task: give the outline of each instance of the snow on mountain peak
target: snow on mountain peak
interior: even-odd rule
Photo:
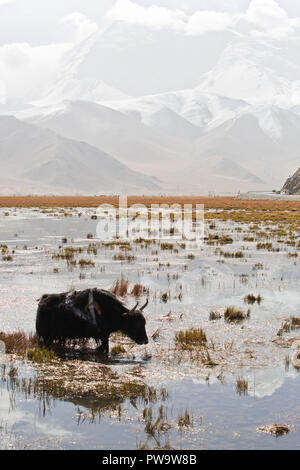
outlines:
[[[217,64],[208,72],[204,74],[197,89],[201,91],[225,96],[236,99],[243,99],[251,103],[273,103],[287,108],[300,102],[300,67],[289,61],[278,51],[275,49],[261,45],[251,45],[242,43],[231,43],[225,48]]]

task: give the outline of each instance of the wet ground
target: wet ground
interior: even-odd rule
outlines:
[[[2,371],[0,405],[0,448],[109,448],[114,449],[167,447],[187,449],[240,448],[297,449],[300,442],[299,426],[300,408],[298,401],[299,373],[290,360],[300,338],[300,331],[293,329],[278,336],[278,332],[287,318],[299,316],[299,270],[297,253],[298,227],[280,227],[281,232],[277,234],[278,224],[237,223],[230,220],[211,220],[208,212],[206,219],[205,241],[200,244],[169,240],[146,242],[152,238],[140,232],[126,245],[122,245],[109,234],[104,241],[96,237],[95,209],[10,209],[0,211],[0,242],[2,253],[0,260],[0,331],[11,332],[18,330],[33,331],[37,301],[42,294],[91,287],[110,289],[117,279],[128,280],[128,293],[123,299],[128,306],[133,306],[137,298],[129,293],[137,283],[146,288],[139,299],[142,304],[147,296],[149,301],[146,311],[149,346],[139,346],[118,335],[112,338],[111,346],[122,344],[126,352],[107,361],[95,356],[77,358],[73,365],[78,369],[84,361],[87,368],[87,384],[91,379],[88,372],[89,366],[95,380],[97,368],[108,367],[108,373],[117,374],[117,382],[143,383],[157,391],[149,397],[142,389],[119,395],[114,401],[112,390],[95,397],[91,390],[81,400],[79,394],[59,393],[52,385],[45,387],[41,377],[46,371],[39,365],[6,355],[1,356]],[[174,333],[194,327],[204,329],[207,339],[206,347],[200,350],[175,348]],[[230,305],[247,312],[250,307],[250,317],[239,323],[228,323],[223,319],[224,311]],[[258,427],[274,423],[286,423],[291,430],[288,434],[278,437],[257,432]],[[251,293],[263,297],[260,303],[246,304],[243,297]],[[68,260],[64,258],[67,246],[77,250]],[[272,243],[272,247],[256,248],[258,243]],[[221,315],[220,319],[210,320],[211,311]],[[239,380],[247,384],[245,389],[239,386]]]

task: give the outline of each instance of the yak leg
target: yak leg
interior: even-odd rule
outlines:
[[[38,344],[41,346],[46,346],[44,347],[49,348],[53,343],[53,339],[50,337],[39,337],[38,340]]]
[[[109,351],[109,340],[108,336],[106,337],[100,338],[101,340],[101,347],[100,345],[97,349],[107,355],[108,355]]]

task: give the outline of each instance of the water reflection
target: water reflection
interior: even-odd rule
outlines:
[[[67,362],[56,364],[56,370],[43,364],[41,371],[32,369],[24,376],[22,372],[22,366],[17,366],[6,363],[2,363],[0,367],[1,374],[0,379],[0,387],[8,392],[9,402],[9,413],[16,410],[18,396],[22,395],[23,399],[36,401],[39,407],[39,411],[43,417],[50,413],[55,404],[56,400],[66,401],[73,404],[77,407],[83,407],[91,412],[89,416],[100,417],[102,413],[108,410],[120,410],[125,400],[129,400],[132,406],[153,404],[160,400],[167,400],[168,394],[165,388],[156,389],[141,382],[130,381],[125,375],[123,380],[118,377],[107,368],[102,367],[96,371],[91,368],[92,364],[85,370],[86,374],[82,378],[81,371],[72,369],[77,387],[79,374],[82,381],[77,389],[73,386],[70,370],[66,366]],[[89,377],[89,371],[93,382],[93,387],[88,387]],[[101,372],[103,377],[94,377]],[[70,375],[64,376],[67,372]]]

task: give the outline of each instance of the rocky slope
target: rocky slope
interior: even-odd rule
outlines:
[[[296,194],[300,194],[300,168],[298,168],[298,169],[292,176],[287,179],[281,191],[285,193],[286,194],[292,195]]]

